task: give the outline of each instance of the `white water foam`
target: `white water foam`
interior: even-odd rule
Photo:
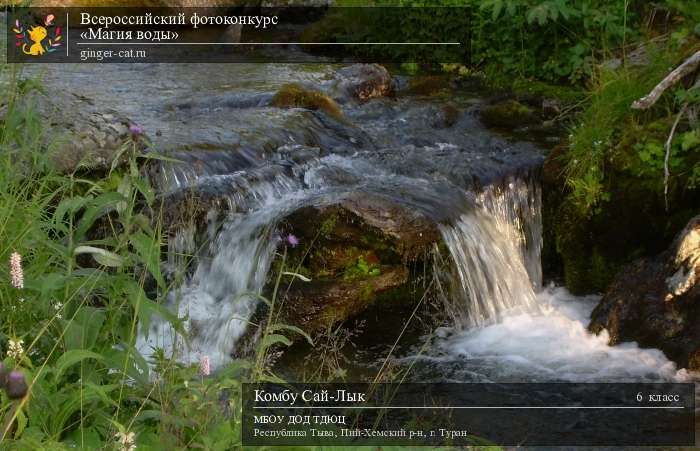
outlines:
[[[461,332],[451,328],[439,330],[439,337],[426,355],[406,357],[404,363],[411,361],[423,362],[429,366],[438,364],[448,379],[456,381],[507,382],[563,381],[574,382],[631,382],[662,381],[685,382],[692,379],[690,374],[684,369],[679,370],[674,362],[669,361],[661,351],[654,349],[642,349],[635,343],[625,343],[615,346],[608,346],[608,334],[604,332],[597,336],[587,331],[590,314],[598,300],[598,296],[575,297],[564,288],[551,286],[536,296],[542,312],[538,314],[524,313],[505,316],[500,322]]]

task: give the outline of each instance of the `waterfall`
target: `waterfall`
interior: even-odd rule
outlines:
[[[538,184],[531,178],[525,180],[511,177],[502,184],[486,188],[477,197],[477,208],[460,216],[452,225],[440,225],[440,230],[453,262],[448,303],[459,328],[479,327],[498,321],[507,313],[537,310],[536,292],[541,286],[541,267],[540,260],[542,227],[541,220],[541,192]]]
[[[221,216],[221,211],[210,211],[206,233],[208,246],[198,251],[197,230],[182,228],[169,241],[168,266],[183,269],[186,260],[183,255],[193,256],[197,268],[168,294],[168,308],[183,320],[186,337],[180,336],[167,321],[154,317],[148,334],[139,337],[137,348],[148,360],[156,348],[182,362],[192,363],[207,355],[214,369],[229,361],[258,304],[257,296],[263,291],[279,240],[276,229],[282,219],[302,206],[330,204],[359,191],[381,195],[421,212],[437,221],[445,244],[452,258],[449,300],[458,327],[482,326],[500,320],[504,314],[517,310],[536,311],[535,293],[541,286],[540,253],[541,243],[540,190],[534,177],[526,178],[510,177],[500,184],[487,187],[475,196],[451,183],[390,173],[359,156],[347,157],[329,154],[321,158],[303,159],[300,163],[262,165],[226,174],[218,167],[204,168],[204,175],[189,173],[185,169],[170,178],[169,189],[184,185],[213,190],[220,194],[227,208],[226,218],[221,222],[213,219]]]
[[[257,296],[262,292],[277,244],[275,233],[277,224],[300,190],[299,181],[279,173],[275,179],[252,182],[238,174],[232,174],[217,182],[231,184],[232,190],[229,199],[234,208],[219,227],[210,226],[210,238],[209,247],[197,253],[193,229],[181,229],[170,242],[169,260],[175,265],[182,265],[181,254],[196,255],[197,265],[195,271],[181,286],[174,289],[168,295],[168,307],[183,319],[187,338],[180,336],[168,322],[160,318],[154,318],[148,334],[139,337],[137,347],[146,358],[152,357],[154,348],[162,348],[166,356],[172,356],[181,362],[195,363],[203,356],[209,356],[212,368],[217,368],[229,361],[235,344],[245,332],[257,305]]]

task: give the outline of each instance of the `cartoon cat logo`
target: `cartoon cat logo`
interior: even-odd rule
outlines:
[[[27,55],[34,56],[39,56],[56,51],[62,44],[61,28],[52,24],[56,16],[49,14],[44,20],[42,25],[36,25],[26,28],[17,20],[13,29],[16,39],[16,46],[21,48],[22,52]]]

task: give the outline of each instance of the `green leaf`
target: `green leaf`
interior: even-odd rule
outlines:
[[[91,198],[77,196],[62,200],[56,208],[53,218],[55,227],[60,230],[67,232],[68,230],[64,223],[64,219],[67,213],[73,214],[85,205]]]
[[[143,157],[149,160],[157,160],[175,163],[184,163],[184,161],[153,152],[149,152],[143,155]]]
[[[56,371],[54,377],[58,381],[61,375],[70,367],[86,359],[93,359],[102,361],[106,360],[103,356],[95,352],[82,349],[69,350],[61,356],[56,363]]]
[[[66,349],[70,350],[81,349],[90,349],[95,346],[100,335],[100,332],[105,320],[105,311],[94,307],[87,306],[81,308],[74,316],[72,320],[67,327],[64,334],[64,342]]]
[[[686,151],[691,149],[700,145],[700,133],[698,133],[698,130],[693,130],[688,132],[683,133],[681,137],[681,146],[682,150]]]
[[[128,293],[128,299],[134,309],[134,313],[139,320],[139,325],[142,333],[147,334],[149,331],[151,316],[156,315],[165,320],[174,328],[177,333],[183,337],[187,337],[187,333],[184,328],[182,322],[177,315],[166,307],[149,299],[145,293],[142,286],[135,282],[126,287]]]
[[[132,179],[132,183],[136,188],[145,198],[148,205],[152,205],[155,199],[155,194],[153,189],[146,183],[144,179],[136,177]]]
[[[149,386],[149,373],[150,369],[147,362],[135,348],[129,346],[128,350],[123,349],[128,345],[122,344],[121,349],[113,348],[105,352],[106,366],[119,374],[137,381],[141,386]]]
[[[147,269],[154,278],[160,288],[165,288],[165,281],[162,275],[160,267],[160,244],[151,237],[140,231],[139,231],[130,235],[130,242],[136,251],[141,263],[146,266]]]
[[[110,211],[115,210],[119,202],[123,202],[126,200],[123,195],[117,192],[108,192],[98,196],[90,201],[88,206],[82,216],[76,229],[76,239],[81,240],[87,232],[94,224],[97,219],[103,216]]]
[[[292,277],[298,278],[304,282],[311,282],[311,279],[298,273],[285,271],[281,274],[285,275],[294,276]]]
[[[124,259],[120,256],[110,251],[92,246],[79,246],[75,248],[74,253],[76,255],[87,253],[92,255],[95,260],[101,265],[109,267],[120,267],[124,265]]]
[[[20,438],[25,429],[28,423],[28,420],[23,408],[20,408],[17,412],[16,419],[17,427],[14,433],[14,438]]]
[[[300,335],[306,339],[310,345],[313,345],[313,341],[309,334],[308,334],[297,326],[282,324],[275,324],[268,329],[273,332],[284,330],[288,330],[296,333]]]
[[[292,343],[290,339],[283,335],[279,334],[269,334],[264,336],[261,345],[264,350],[274,345],[278,344],[282,344],[285,346],[290,346]]]

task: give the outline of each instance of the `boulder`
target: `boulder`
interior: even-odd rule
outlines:
[[[409,280],[409,269],[401,265],[376,267],[376,274],[358,275],[352,277],[333,279],[326,278],[308,283],[297,283],[292,286],[286,296],[283,311],[283,323],[293,324],[312,335],[322,332],[336,324],[356,316],[374,302],[379,294],[401,287]]]
[[[285,294],[282,315],[287,323],[297,325],[311,334],[321,332],[336,323],[344,321],[360,313],[384,294],[390,295],[393,290],[401,290],[413,279],[411,270],[417,261],[425,260],[428,252],[441,237],[435,224],[412,209],[396,204],[376,195],[358,194],[336,204],[323,207],[307,207],[297,211],[286,219],[283,228],[285,232],[295,234],[301,245],[287,249],[286,270],[298,272],[311,279],[310,282],[295,281]],[[279,268],[270,274],[278,274]]]
[[[511,99],[484,107],[480,112],[480,117],[483,123],[488,127],[512,129],[527,125],[532,125],[538,121],[537,115],[532,108],[516,100]]]
[[[123,146],[129,140],[133,140],[139,151],[145,149],[145,138],[140,128],[129,129],[134,123],[116,111],[96,104],[88,98],[72,93],[53,92],[49,95],[39,92],[34,92],[23,97],[17,108],[32,107],[40,119],[42,148],[48,149],[48,161],[55,169],[63,173],[72,173],[79,169],[98,170],[109,170],[117,158],[124,155]],[[0,107],[0,121],[7,112],[7,105]]]
[[[338,120],[343,118],[342,111],[335,101],[325,94],[319,91],[308,89],[297,84],[286,84],[279,89],[272,98],[270,102],[272,106],[283,108],[303,108],[311,110],[319,110]]]
[[[365,102],[373,98],[384,97],[391,95],[394,90],[393,80],[387,69],[380,65],[376,64],[353,64],[353,65],[342,68],[336,72],[335,77],[334,89],[336,96],[343,100],[352,99],[361,102]]]
[[[618,273],[599,304],[592,313],[589,330],[597,334],[607,329],[611,344],[627,341],[636,341],[643,346],[659,348],[680,366],[700,371],[700,216],[695,216],[679,234],[669,249],[655,257],[639,259],[626,267]]]

